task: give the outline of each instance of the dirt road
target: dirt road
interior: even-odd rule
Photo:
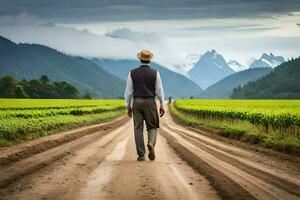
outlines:
[[[0,199],[186,199],[300,199],[300,158],[275,153],[267,151],[251,149],[239,144],[225,141],[200,134],[176,124],[167,113],[161,122],[156,149],[157,158],[154,162],[147,160],[143,162],[137,162],[134,142],[132,121],[122,118],[105,124],[90,126],[19,145],[15,147],[0,150]]]

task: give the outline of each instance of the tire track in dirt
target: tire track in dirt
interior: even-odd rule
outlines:
[[[128,142],[129,136],[127,136],[124,140],[120,141],[112,151],[112,152],[107,155],[100,164],[93,172],[88,179],[86,186],[82,192],[81,190],[80,197],[77,199],[103,199],[105,198],[105,194],[101,193],[100,187],[101,188],[105,187],[106,184],[108,184],[111,178],[112,174],[113,167],[111,162],[116,162],[121,161],[125,154],[125,149]]]
[[[42,143],[48,140],[52,145],[42,151],[32,151],[31,155],[24,154],[24,156],[3,165],[0,172],[0,199],[51,199],[73,199],[156,199],[234,199],[300,199],[300,175],[298,158],[293,162],[282,159],[280,164],[280,158],[260,154],[254,151],[223,142],[194,132],[175,123],[167,112],[161,122],[156,149],[157,159],[153,162],[148,160],[141,162],[136,162],[136,151],[133,136],[133,123],[127,119],[114,121],[103,124],[80,128],[77,137],[74,130],[54,136],[35,141],[29,142],[34,147],[39,148]],[[6,149],[3,157],[27,150],[30,145],[15,147],[10,151]],[[286,168],[288,163],[292,164],[290,168]],[[59,143],[54,147],[55,140]],[[69,138],[64,142],[64,137]],[[75,134],[71,136],[65,133]],[[82,131],[86,133],[82,135]]]
[[[74,193],[75,199],[134,199],[194,199],[219,199],[217,194],[204,177],[198,174],[191,168],[183,162],[167,144],[164,138],[158,137],[156,148],[157,156],[156,161],[149,161],[148,158],[143,162],[136,162],[136,153],[133,135],[133,129],[128,130],[129,136],[122,140],[115,148],[103,161],[99,166],[91,175],[86,182],[85,186],[83,186],[79,194]],[[72,200],[74,197],[70,197]]]
[[[221,148],[214,143],[210,143],[211,137],[204,140],[205,136],[198,137],[199,135],[178,125],[173,122],[169,114],[168,113],[162,124],[164,137],[165,136],[170,144],[180,156],[188,162],[192,166],[201,173],[207,176],[216,189],[224,199],[249,199],[253,198],[264,199],[300,199],[299,190],[300,186],[299,181],[299,175],[296,173],[290,174],[281,170],[276,169],[273,170],[257,163],[257,167],[253,162],[246,159],[242,153],[245,150],[237,150],[231,155],[223,149],[231,149],[231,153],[235,147],[231,147],[227,144],[219,142]]]
[[[192,151],[178,143],[180,142],[166,132],[164,130],[162,133],[167,140],[170,146],[174,149],[176,153],[192,167],[198,172],[206,177],[222,198],[223,199],[230,199],[234,200],[245,199],[255,199],[253,196],[225,175],[220,171],[216,170],[203,160],[199,158],[196,153],[190,152]]]
[[[3,188],[13,183],[19,179],[27,175],[34,173],[38,170],[68,155],[72,155],[74,151],[81,149],[90,144],[98,140],[102,137],[112,132],[108,127],[114,126],[118,126],[125,123],[124,118],[107,123],[98,125],[90,126],[83,128],[73,130],[62,135],[51,136],[48,138],[42,138],[41,141],[33,141],[33,145],[31,146],[27,144],[23,150],[23,144],[21,144],[22,147],[20,151],[22,152],[28,149],[32,148],[31,153],[31,157],[28,153],[24,154],[23,160],[19,156],[19,161],[13,162],[14,159],[10,159],[10,164],[6,163],[6,165],[1,167],[0,176],[0,188]],[[13,158],[16,152],[18,152],[18,147],[13,147],[13,151],[6,150],[4,157],[8,157],[12,155]],[[41,144],[44,145],[43,151],[39,153]],[[78,133],[80,136],[72,136]],[[6,154],[8,152],[14,152],[11,154]],[[45,144],[49,140],[49,145]],[[67,137],[68,142],[67,143],[65,137]],[[52,145],[55,144],[55,147]],[[33,149],[37,148],[37,150]]]
[[[25,142],[15,146],[11,147],[6,147],[0,148],[0,166],[2,167],[14,162],[16,162],[42,152],[77,139],[90,134],[101,131],[103,134],[113,127],[118,127],[126,122],[127,118],[123,117],[118,118],[111,121],[98,124],[94,125],[87,126],[75,129],[65,132],[58,133],[50,136],[41,138],[36,140]]]
[[[297,196],[300,198],[300,180],[297,178],[288,175],[283,172],[283,174],[274,171],[270,169],[267,170],[262,167],[256,165],[259,165],[246,160],[237,156],[233,156],[221,150],[216,147],[212,147],[208,144],[202,142],[199,138],[177,131],[178,134],[198,147],[205,151],[209,152],[218,158],[230,163],[235,166],[239,166],[239,170],[240,169],[252,175],[264,180],[266,182]]]
[[[157,147],[157,159],[153,162],[148,160],[144,162],[137,162],[135,146],[133,136],[133,123],[128,121],[121,126],[109,131],[108,133],[100,137],[92,137],[92,134],[32,156],[14,164],[18,167],[20,163],[30,160],[33,162],[26,162],[33,164],[36,160],[43,159],[47,160],[49,164],[25,176],[19,178],[10,184],[0,189],[0,195],[2,200],[11,199],[17,200],[20,199],[24,200],[28,199],[32,200],[39,199],[99,199],[134,199],[138,200],[143,199],[210,199],[214,200],[220,199],[215,190],[211,187],[206,179],[197,173],[180,159],[167,144],[164,138],[158,138]],[[70,151],[70,154],[52,162],[50,162],[52,156],[57,152],[63,152]],[[74,141],[74,149],[71,150],[64,145],[71,145]],[[75,145],[77,142],[83,146]],[[0,177],[5,176],[2,173]]]

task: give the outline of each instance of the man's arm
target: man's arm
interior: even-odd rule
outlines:
[[[127,80],[127,82],[124,96],[128,112],[127,113],[129,117],[132,117],[132,110],[131,106],[133,91],[133,84],[131,76],[131,73],[129,72]]]
[[[161,79],[160,74],[157,70],[156,83],[155,92],[157,97],[158,97],[160,104],[160,117],[162,117],[163,116],[165,112],[164,107],[164,92]]]

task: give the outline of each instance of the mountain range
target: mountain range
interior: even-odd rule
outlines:
[[[249,82],[249,81],[253,81],[265,75],[269,72],[274,68],[284,62],[286,60],[281,56],[276,56],[271,53],[269,54],[265,53],[258,59],[253,61],[249,67],[242,65],[236,60],[229,60],[227,63],[221,54],[217,53],[214,49],[206,52],[203,56],[197,56],[197,54],[188,54],[186,58],[187,64],[183,67],[189,66],[188,77],[195,82],[200,86],[205,89],[201,94],[196,96],[204,98],[229,98],[230,95],[234,87],[236,87],[240,84],[245,84]],[[249,69],[255,69],[257,68],[263,68],[263,70],[246,70]],[[194,63],[194,64],[191,68],[190,66]],[[268,70],[264,68],[270,68]]]
[[[269,73],[274,69],[270,68],[255,68],[253,69],[249,69],[232,74],[228,76],[204,90],[200,95],[196,96],[197,98],[216,99],[229,99],[231,94],[232,94],[234,88],[245,85],[246,84],[251,81],[254,81],[264,76]]]
[[[296,59],[292,59],[284,63],[275,68],[272,72],[261,78],[253,82],[250,82],[244,86],[240,86],[234,89],[231,98],[238,99],[299,99],[300,97],[300,57]]]
[[[18,44],[0,36],[0,76],[11,75],[17,79],[36,79],[43,75],[47,75],[52,81],[65,81],[72,84],[79,89],[81,93],[88,91],[92,91],[92,96],[98,98],[113,98],[122,97],[125,86],[125,82],[117,77],[108,73],[100,67],[89,60],[84,58],[70,56],[53,49],[46,46],[35,44]]]
[[[153,62],[154,63],[150,63],[151,67],[159,71],[161,76],[165,92],[165,97],[171,96],[175,98],[187,98],[200,93],[202,90],[198,85],[189,79],[187,77],[172,71],[160,65]],[[105,70],[123,80],[127,80],[128,74],[130,70],[139,66],[139,61],[135,60],[130,60],[122,59],[124,60],[103,59],[99,59],[95,58],[91,60],[100,66]]]
[[[46,46],[35,44],[17,44],[3,37],[0,37],[0,76],[11,75],[17,79],[34,79],[38,78],[42,75],[47,75],[52,81],[65,81],[74,85],[83,93],[87,91],[91,91],[93,97],[100,98],[121,98],[123,95],[125,84],[129,70],[139,66],[139,62],[136,60],[130,60],[94,59],[92,60],[80,57],[76,57],[68,55]],[[192,96],[201,92],[202,90],[198,85],[183,75],[174,72],[166,68],[155,63],[151,63],[151,66],[156,69],[161,73],[162,79],[166,93],[166,97],[171,96],[175,98],[184,98]]]
[[[15,43],[5,38],[0,36],[0,76],[11,75],[17,79],[36,79],[43,75],[47,75],[52,81],[65,81],[70,83],[77,87],[81,93],[88,91],[92,91],[92,96],[96,98],[122,98],[128,73],[132,69],[139,66],[138,60],[124,59],[104,59],[96,58],[90,59],[68,55],[51,48],[37,44],[31,44]],[[192,96],[203,98],[229,98],[234,88],[245,85],[258,79],[270,73],[277,66],[285,61],[283,57],[265,53],[251,64],[249,69],[234,60],[230,60],[226,62],[222,55],[211,49],[201,56],[197,54],[191,54],[186,57],[187,63],[184,67],[189,70],[186,76],[175,72],[167,68],[156,63],[151,63],[151,67],[155,68],[160,72],[164,86],[166,97],[171,96],[175,98],[187,98]],[[202,88],[206,89],[203,92]]]

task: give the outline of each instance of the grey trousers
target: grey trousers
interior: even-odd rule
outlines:
[[[159,128],[159,120],[156,103],[154,99],[150,98],[142,99],[144,98],[135,98],[133,104],[133,111],[134,129],[134,133],[136,146],[137,154],[140,156],[144,156],[145,152],[144,135],[143,137],[144,121],[145,121],[147,129],[148,135],[148,143],[151,143],[154,147],[156,143],[157,133],[157,128]]]

